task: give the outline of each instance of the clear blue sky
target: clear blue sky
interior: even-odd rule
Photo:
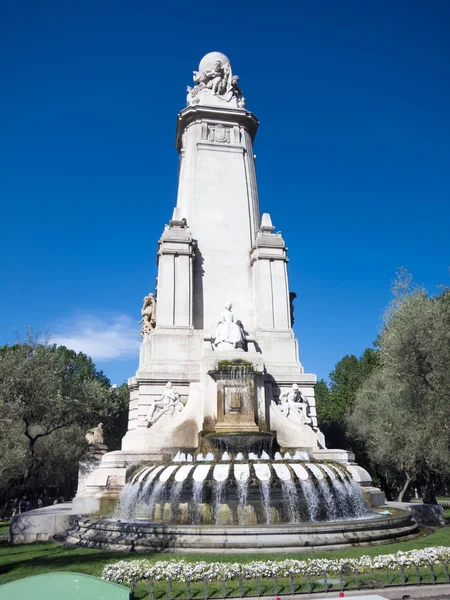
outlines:
[[[202,55],[212,50],[229,55],[250,109],[261,121],[255,147],[261,204],[289,245],[291,289],[297,293],[295,327],[305,368],[325,378],[338,360],[347,353],[359,354],[376,338],[381,312],[389,300],[389,287],[398,267],[404,266],[432,292],[448,281],[450,204],[450,3],[445,0],[346,1],[324,0],[263,2],[107,1],[83,0],[75,2],[3,0],[0,6],[1,93],[0,100],[0,181],[2,257],[0,261],[0,343],[14,342],[14,328],[48,328],[56,338],[85,350],[116,384],[136,373],[139,340],[138,327],[142,298],[155,286],[157,241],[176,203],[178,155],[174,147],[176,115],[185,105],[185,90]]]

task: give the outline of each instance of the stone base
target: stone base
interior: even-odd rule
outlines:
[[[117,499],[125,484],[127,468],[153,460],[162,461],[162,454],[157,455],[119,451],[114,451],[103,455],[102,461],[94,471],[90,473],[83,483],[82,491],[74,499],[72,503],[72,514],[93,514],[99,512],[102,502],[107,501],[111,498]]]
[[[247,553],[276,552],[310,552],[312,547],[316,549],[337,549],[352,545],[371,545],[375,543],[387,543],[416,536],[419,531],[418,527],[412,520],[410,512],[397,511],[395,516],[381,517],[354,521],[244,527],[236,526],[226,527],[220,526],[158,525],[143,522],[125,523],[117,521],[95,521],[74,516],[75,527],[69,531],[66,541],[78,546],[111,550],[176,552],[191,553],[233,553],[243,551]]]
[[[65,536],[68,530],[72,525],[72,507],[71,503],[63,503],[34,510],[13,516],[10,523],[10,542],[14,544],[29,543],[37,541],[46,541],[51,539],[55,536]]]
[[[437,505],[416,503],[398,502],[387,502],[387,506],[404,510],[411,512],[413,520],[418,524],[416,525],[432,527],[441,527],[445,526],[445,521],[443,507]]]

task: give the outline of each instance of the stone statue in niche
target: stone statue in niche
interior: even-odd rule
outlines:
[[[86,433],[85,438],[89,445],[95,445],[104,443],[103,430],[103,424],[99,422],[98,426],[91,429]]]
[[[222,57],[222,61],[218,59],[201,70],[202,64],[199,71],[193,71],[193,75],[194,87],[187,86],[188,93],[187,100],[188,105],[194,105],[200,103],[199,93],[209,93],[218,97],[226,102],[230,102],[232,98],[236,99],[237,106],[241,108],[245,108],[245,99],[238,84],[239,80],[239,76],[233,76],[231,66],[228,60],[224,55],[212,53],[213,55]]]
[[[142,318],[138,324],[142,324],[141,332],[141,336],[144,338],[145,334],[152,333],[156,325],[156,299],[153,293],[151,293],[145,297],[143,302],[143,306],[141,310],[141,314]]]
[[[285,417],[297,423],[310,425],[312,421],[308,414],[308,409],[309,407],[307,399],[304,397],[297,384],[293,384],[291,389],[283,393],[279,398],[280,406],[280,410]]]
[[[165,415],[172,417],[175,412],[181,412],[185,406],[181,400],[180,394],[173,389],[171,382],[168,382],[160,398],[154,401],[151,405],[145,420],[147,423],[147,427],[151,427],[155,423],[163,416]]]
[[[227,302],[219,318],[215,331],[213,344],[216,350],[226,350],[235,349],[246,350],[246,341],[243,326],[240,320],[238,320],[232,311],[232,302]]]

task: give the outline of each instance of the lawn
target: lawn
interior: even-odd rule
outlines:
[[[38,542],[26,545],[10,545],[5,542],[0,542],[0,583],[24,577],[52,571],[72,571],[100,576],[105,564],[119,560],[145,558],[154,561],[168,559],[183,559],[195,562],[199,560],[233,562],[247,562],[253,560],[280,560],[286,558],[296,558],[302,560],[310,558],[356,558],[363,555],[372,555],[383,554],[441,545],[450,547],[450,528],[442,528],[429,535],[423,536],[416,540],[361,548],[353,547],[344,550],[313,552],[305,554],[246,554],[226,555],[219,553],[215,555],[190,555],[151,553],[128,553],[69,547],[55,542]],[[141,583],[136,587],[137,598],[141,599],[148,598],[149,585]],[[181,584],[174,584],[173,596],[186,594]],[[192,595],[203,596],[201,586],[193,584]],[[166,584],[159,584],[160,590],[155,590],[155,598],[160,597]],[[217,583],[217,596],[222,595]],[[238,584],[234,581],[234,586],[238,588]],[[266,593],[272,593],[269,588]]]
[[[7,521],[0,521],[0,536],[4,535],[8,535],[9,531],[9,522]]]

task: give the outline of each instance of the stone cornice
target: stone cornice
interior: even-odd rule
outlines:
[[[177,122],[176,139],[175,145],[179,152],[182,146],[181,139],[182,134],[187,125],[195,121],[210,120],[215,120],[221,123],[240,124],[247,130],[253,142],[259,123],[254,114],[244,109],[232,109],[216,107],[211,107],[198,105],[196,106],[189,106],[181,111],[178,116]]]

